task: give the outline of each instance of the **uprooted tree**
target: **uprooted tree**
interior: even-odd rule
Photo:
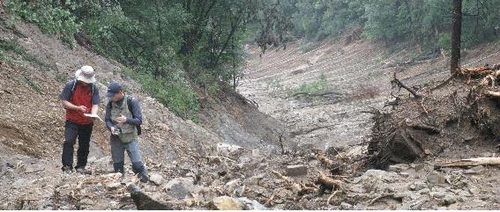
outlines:
[[[382,112],[378,110],[371,111],[375,123],[372,129],[372,137],[368,147],[369,159],[369,167],[384,169],[390,164],[399,163],[409,163],[430,156],[437,155],[445,149],[450,147],[464,145],[464,143],[475,142],[492,141],[500,135],[500,100],[500,89],[498,83],[500,72],[500,65],[471,68],[460,68],[456,75],[435,86],[429,86],[416,90],[411,87],[407,86],[394,76],[392,81],[393,89],[401,93],[403,88],[412,95],[407,98],[402,98],[393,94],[396,100],[390,104],[389,112]]]

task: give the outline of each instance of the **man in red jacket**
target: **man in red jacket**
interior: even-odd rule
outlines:
[[[100,102],[99,89],[93,84],[96,82],[94,70],[91,66],[84,66],[75,72],[75,79],[67,82],[60,96],[64,107],[66,110],[65,137],[62,155],[62,170],[66,173],[71,173],[73,170],[73,161],[74,145],[78,137],[77,165],[74,167],[77,172],[84,173],[89,152],[90,142],[93,126],[93,119],[85,115],[97,115],[98,109],[98,105]]]

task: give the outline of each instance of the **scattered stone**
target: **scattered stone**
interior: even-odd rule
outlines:
[[[344,202],[343,201],[340,205],[340,209],[343,210],[351,210],[353,207],[351,204]]]
[[[442,198],[446,196],[446,193],[444,192],[430,192],[430,195],[435,198]]]
[[[269,210],[265,206],[261,204],[257,201],[255,200],[251,200],[246,197],[242,197],[240,198],[236,198],[240,201],[245,205],[244,208],[244,210]]]
[[[79,204],[84,205],[92,205],[96,203],[92,200],[88,198],[85,198],[81,200],[80,199]]]
[[[407,172],[401,172],[399,173],[402,177],[406,177],[405,178],[410,176],[411,175]]]
[[[409,169],[411,167],[407,164],[393,164],[395,165],[390,165],[388,169],[388,171],[399,172],[404,171]]]
[[[219,197],[215,197],[209,204],[209,205],[212,209],[221,210],[242,210],[246,207],[245,206],[242,202],[237,199],[231,197],[225,196],[221,196]]]
[[[106,184],[106,188],[109,190],[112,190],[120,188],[122,185],[120,182],[113,182]]]
[[[184,199],[190,197],[191,194],[194,189],[193,179],[189,177],[185,178],[177,178],[173,179],[166,184],[165,186],[165,190],[167,194],[175,198],[180,199]]]
[[[287,176],[294,176],[307,175],[308,171],[308,170],[307,166],[303,165],[289,165],[291,166],[287,166],[285,170]]]
[[[409,189],[415,191],[419,191],[425,188],[427,188],[427,185],[425,183],[421,182],[415,182],[411,184],[410,183]]]
[[[150,196],[145,193],[136,185],[134,183],[130,183],[127,187],[136,206],[138,210],[172,210],[173,208],[165,203],[152,199]]]
[[[445,196],[442,202],[443,205],[448,206],[453,204],[457,202],[457,198],[453,195],[448,195],[450,194],[446,195]]]
[[[150,182],[154,183],[155,185],[159,185],[163,184],[164,180],[164,179],[160,174],[154,173],[152,174],[150,174],[150,179],[149,177]]]
[[[431,172],[427,177],[427,181],[431,184],[435,185],[440,184],[445,184],[446,182],[446,178],[441,174],[437,172]]]
[[[29,180],[25,179],[20,179],[16,180],[12,185],[12,188],[17,189],[30,185]]]

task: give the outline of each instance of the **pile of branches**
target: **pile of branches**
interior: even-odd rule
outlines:
[[[439,137],[434,135],[443,134],[444,123],[442,120],[434,123],[426,123],[423,117],[434,116],[435,109],[430,110],[429,106],[436,103],[430,95],[432,91],[440,88],[455,78],[463,79],[470,89],[466,98],[466,108],[475,109],[470,105],[474,105],[485,97],[496,98],[500,97],[500,91],[496,86],[500,72],[500,63],[492,66],[486,65],[481,67],[467,68],[461,68],[446,80],[434,87],[420,89],[414,86],[408,86],[399,80],[394,73],[391,83],[393,90],[401,91],[402,89],[406,90],[411,94],[412,102],[416,103],[421,110],[423,116],[418,119],[412,120],[408,117],[401,118],[388,113],[383,113],[377,110],[371,112],[374,116],[375,124],[372,129],[372,137],[368,147],[370,158],[368,164],[369,167],[384,169],[389,165],[395,163],[400,163],[413,162],[428,155],[432,155],[441,151],[441,145],[435,144],[440,142]],[[392,94],[395,101],[386,103],[394,108],[400,104],[401,98]],[[457,98],[456,91],[451,97]],[[461,102],[456,99],[455,102]]]

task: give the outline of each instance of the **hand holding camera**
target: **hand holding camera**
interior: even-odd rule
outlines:
[[[121,133],[121,129],[116,127],[111,127],[111,129],[110,129],[112,134],[115,135],[119,135]]]

